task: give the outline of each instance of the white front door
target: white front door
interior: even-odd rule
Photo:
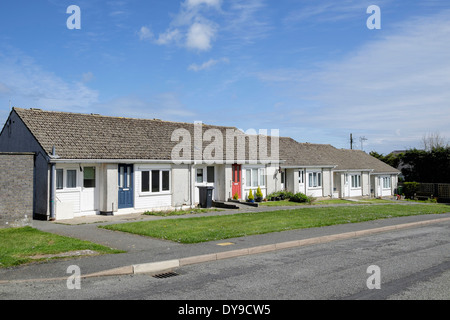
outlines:
[[[299,170],[299,192],[306,194],[305,185],[305,174],[304,170]]]
[[[95,166],[85,166],[82,173],[81,178],[82,179],[81,184],[81,211],[84,212],[93,211],[97,210],[97,197],[98,171]]]
[[[350,180],[349,174],[345,174],[344,177],[344,182],[343,197],[349,197],[350,195],[350,184],[349,180]]]

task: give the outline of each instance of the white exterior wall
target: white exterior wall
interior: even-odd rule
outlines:
[[[171,205],[176,208],[187,206],[191,205],[191,199],[190,190],[192,183],[190,180],[191,177],[190,172],[190,165],[173,165],[171,171],[171,192],[172,194]]]
[[[83,188],[83,173],[80,169],[80,165],[76,164],[56,164],[56,169],[63,169],[63,189],[57,189],[55,192],[55,208],[56,206],[55,215],[57,220],[70,219],[76,217],[88,215],[94,215],[99,212],[100,204],[99,194],[102,182],[99,166],[94,164],[85,164],[81,165],[81,168],[90,167],[95,167],[96,180],[95,184],[95,188]],[[67,188],[67,170],[76,170],[76,188]]]
[[[161,210],[168,210],[172,208],[172,194],[174,186],[173,174],[173,170],[171,165],[164,165],[134,164],[134,208],[124,209],[119,209],[119,213],[127,213],[137,211],[150,211],[154,209]],[[170,174],[169,178],[170,182],[169,191],[157,192],[158,193],[146,192],[141,192],[142,188],[142,171],[150,171],[153,170],[169,170]]]
[[[118,212],[118,165],[116,164],[104,164],[100,166],[101,173],[100,171],[101,183],[99,186],[99,194],[100,208],[99,208],[101,212]]]
[[[279,166],[267,166],[266,169],[266,184],[267,184],[266,188],[267,194],[270,194],[281,190],[281,176],[279,172],[278,171]]]
[[[332,185],[333,187],[332,180],[332,174],[331,169],[327,168],[324,168],[322,171],[322,196],[325,197],[331,197],[332,195]]]

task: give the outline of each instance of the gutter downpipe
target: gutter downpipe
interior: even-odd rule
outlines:
[[[50,221],[54,221],[55,219],[55,201],[56,195],[55,197],[56,190],[55,192],[56,186],[56,165],[55,163],[51,163],[50,182]],[[55,147],[53,145],[52,152],[52,157],[55,157],[56,155]]]

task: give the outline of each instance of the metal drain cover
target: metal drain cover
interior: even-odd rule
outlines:
[[[177,276],[179,275],[178,273],[171,271],[170,272],[166,272],[158,274],[153,275],[152,277],[156,278],[161,279]]]

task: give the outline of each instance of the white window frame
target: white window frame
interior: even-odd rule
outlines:
[[[216,181],[216,177],[217,173],[216,170],[216,166],[203,166],[201,167],[197,167],[195,170],[195,184],[198,185],[204,185],[208,184],[210,185],[215,183]],[[214,181],[212,182],[208,182],[208,168],[209,168],[212,167],[214,171],[213,176],[214,174]],[[199,170],[202,170],[202,180],[201,182],[197,180]]]
[[[140,180],[140,185],[138,186],[140,195],[153,195],[170,194],[172,190],[172,185],[171,176],[172,174],[171,169],[167,168],[152,168],[148,167],[150,168],[139,168]],[[142,191],[142,185],[143,187],[142,178],[142,172],[149,172],[148,176],[149,182],[149,191]],[[154,171],[158,171],[159,190],[157,191],[152,191],[153,186],[152,185],[153,177],[153,173]],[[167,172],[169,173],[168,180],[169,186],[169,190],[163,190],[163,172]]]
[[[383,186],[382,184],[383,189],[391,189],[391,179],[388,175],[388,177],[382,177],[383,182],[382,180]]]
[[[308,188],[313,189],[317,189],[322,188],[322,172],[320,171],[310,171],[312,172],[308,172]]]
[[[353,189],[357,189],[361,188],[361,174],[353,174],[355,175],[351,175],[351,188]]]
[[[305,180],[305,171],[303,170],[299,170],[299,184],[304,184]]]
[[[55,188],[57,192],[72,191],[80,190],[81,185],[82,187],[83,180],[80,185],[79,177],[83,175],[79,174],[79,172],[80,172],[78,167],[61,167],[56,169],[57,174],[58,176],[58,172],[62,172],[62,188]],[[67,172],[70,171],[75,171],[75,186],[73,187],[68,187],[68,177]],[[57,183],[56,186],[57,187]]]
[[[265,187],[265,168],[257,167],[247,167],[243,170],[245,170],[245,188],[257,188],[258,186],[262,188]],[[248,170],[250,173],[250,181],[248,181]],[[255,178],[255,174],[256,176],[256,181]]]

